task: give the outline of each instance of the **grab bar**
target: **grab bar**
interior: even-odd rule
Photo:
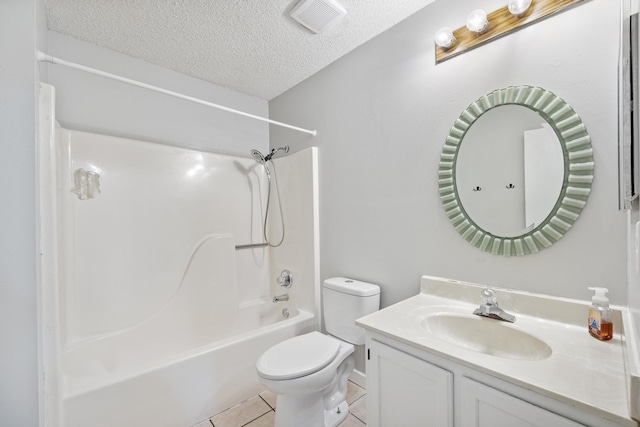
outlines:
[[[268,243],[257,243],[255,244],[250,244],[240,245],[236,245],[235,248],[237,250],[253,248],[256,248],[265,247],[269,245]]]

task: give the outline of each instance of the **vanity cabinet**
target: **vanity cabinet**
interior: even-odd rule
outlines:
[[[373,340],[368,349],[369,358],[367,366],[367,426],[416,427],[420,426],[453,427],[453,373],[394,348]]]
[[[423,275],[419,294],[389,306],[356,320],[356,324],[365,330],[367,366],[367,426],[381,427],[571,427],[580,425],[594,427],[640,427],[629,415],[629,401],[635,401],[634,390],[630,392],[624,354],[625,339],[622,312],[615,310],[618,328],[612,340],[604,342],[593,339],[586,330],[584,321],[589,305],[584,302],[491,287],[507,313],[517,313],[517,322],[511,323],[472,315],[487,294],[485,286]]]
[[[465,377],[460,380],[460,406],[462,410],[458,411],[461,426],[488,427],[524,427],[539,426],[572,427],[584,426],[575,422],[498,390]]]
[[[479,372],[446,359],[430,354],[384,336],[367,332],[367,427],[544,427],[613,426],[618,425],[593,415],[582,412],[561,403]]]

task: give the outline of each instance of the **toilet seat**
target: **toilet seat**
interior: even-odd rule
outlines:
[[[259,375],[264,378],[274,380],[283,380],[296,378],[308,375],[318,371],[330,364],[335,358],[340,348],[340,341],[316,331],[286,340],[268,349],[259,359],[257,363],[257,370]]]

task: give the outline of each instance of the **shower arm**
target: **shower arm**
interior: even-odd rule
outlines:
[[[318,130],[310,130],[280,122],[220,105],[189,96],[137,81],[71,62],[46,54],[38,50],[36,59],[40,62],[46,62],[65,66],[82,71],[125,83],[189,101],[235,114],[261,121],[274,125],[286,128],[316,136]]]

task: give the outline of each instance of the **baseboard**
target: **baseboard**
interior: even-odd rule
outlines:
[[[349,378],[350,380],[359,386],[365,389],[366,389],[366,375],[358,370],[354,369],[351,374]]]

